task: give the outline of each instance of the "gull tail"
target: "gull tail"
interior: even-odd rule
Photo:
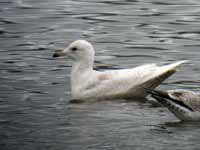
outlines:
[[[190,113],[193,112],[194,112],[194,110],[183,102],[179,100],[177,100],[171,97],[170,96],[167,92],[160,91],[156,90],[152,90],[146,89],[146,92],[149,94],[164,106],[168,108],[176,117],[182,120],[189,120],[186,118],[188,118]]]

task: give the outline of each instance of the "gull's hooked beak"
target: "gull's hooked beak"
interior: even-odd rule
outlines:
[[[65,50],[56,50],[53,55],[53,57],[59,57],[66,56],[67,55]]]

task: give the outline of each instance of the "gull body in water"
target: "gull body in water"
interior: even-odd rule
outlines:
[[[95,99],[104,98],[102,99],[121,98],[129,99],[135,97],[144,98],[147,94],[143,87],[153,89],[158,86],[161,82],[176,72],[177,68],[186,61],[179,61],[172,64],[167,65],[163,66],[158,66],[155,64],[150,64],[139,66],[134,68],[126,69],[115,70],[97,71],[93,69],[94,60],[95,56],[95,52],[93,46],[88,42],[84,40],[77,40],[72,42],[68,47],[60,51],[56,51],[53,56],[54,57],[67,56],[73,60],[72,68],[71,73],[71,90],[72,98],[80,100]]]
[[[156,90],[147,90],[148,93],[159,102],[166,107],[178,118],[183,121],[195,121],[200,120],[200,93],[186,90],[176,89],[178,90],[170,90],[165,92]]]

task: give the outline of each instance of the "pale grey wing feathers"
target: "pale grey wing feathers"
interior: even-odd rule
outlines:
[[[179,68],[181,64],[186,62],[188,61],[180,61],[178,62],[164,66],[160,67],[156,66],[157,67],[157,71],[153,73],[152,71],[152,74],[154,74],[149,77],[151,78],[147,78],[149,79],[145,81],[138,85],[138,88],[136,88],[138,91],[146,93],[145,92],[146,92],[145,88],[149,89],[153,89],[157,87],[159,85],[166,79],[176,72],[177,70],[177,68]],[[144,94],[146,95],[148,94]]]
[[[134,88],[136,92],[137,93],[143,95],[147,95],[145,88],[149,89],[153,89],[160,85],[160,83],[170,76],[175,72],[177,71],[175,70],[171,70],[167,71],[162,74],[155,76],[154,76],[150,79],[147,80],[140,84],[136,87],[134,87]],[[131,90],[133,90],[132,88]]]
[[[174,73],[175,73],[177,68],[181,63],[174,63],[176,64],[171,64],[166,66],[160,67],[154,64],[150,64],[142,66],[137,67],[132,69],[127,69],[116,71],[118,70],[105,72],[109,77],[107,82],[103,81],[107,86],[103,89],[107,89],[109,86],[109,89],[104,92],[107,93],[108,91],[117,95],[125,94],[128,97],[133,97],[131,96],[138,97],[143,97],[147,95],[146,90],[145,92],[144,87],[146,88],[153,89],[156,87],[163,81]],[[104,80],[104,76],[101,76],[103,79]]]
[[[181,64],[187,62],[185,61],[180,61],[178,62],[164,66],[160,67],[157,67],[157,71],[153,73],[152,71],[153,75],[149,78],[147,78],[149,79],[145,81],[139,86],[145,87],[149,89],[154,89],[156,87],[166,79],[176,72],[178,67],[180,67]]]
[[[110,70],[102,72],[93,70],[86,72],[82,73],[78,73],[76,74],[76,78],[73,79],[73,86],[71,87],[74,87],[72,91],[74,91],[72,95],[77,98],[86,99],[90,97],[122,97],[126,98],[137,97],[145,97],[147,94],[144,89],[144,87],[147,88],[153,89],[157,86],[164,80],[174,73],[175,72],[176,72],[177,67],[179,67],[182,62],[178,62],[173,64],[162,66],[161,67],[154,64],[150,64],[136,67],[137,68],[126,69],[114,70]]]
[[[84,91],[84,92],[81,93],[86,97],[87,97],[93,96],[98,97],[116,96],[117,97],[124,96],[128,97],[140,95],[138,94],[142,92],[135,93],[134,90],[135,86],[139,85],[142,83],[147,81],[157,69],[157,66],[154,64],[149,64],[147,65],[141,66],[131,69],[115,70],[102,72],[98,72],[98,71],[95,73],[94,77],[91,77],[92,81],[94,81],[93,79],[95,78],[95,82],[89,82],[88,82],[86,86],[83,87]]]
[[[200,93],[196,93],[192,91],[182,90],[171,90],[169,91],[168,92],[169,96],[177,100],[181,101],[185,104],[192,108],[195,111],[200,111]]]

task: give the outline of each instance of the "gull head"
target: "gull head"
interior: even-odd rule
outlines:
[[[93,46],[88,41],[84,40],[77,40],[73,42],[68,46],[68,47],[62,50],[56,51],[53,55],[53,57],[59,57],[66,56],[74,60],[74,61],[89,60],[94,61],[94,56],[95,54]]]

